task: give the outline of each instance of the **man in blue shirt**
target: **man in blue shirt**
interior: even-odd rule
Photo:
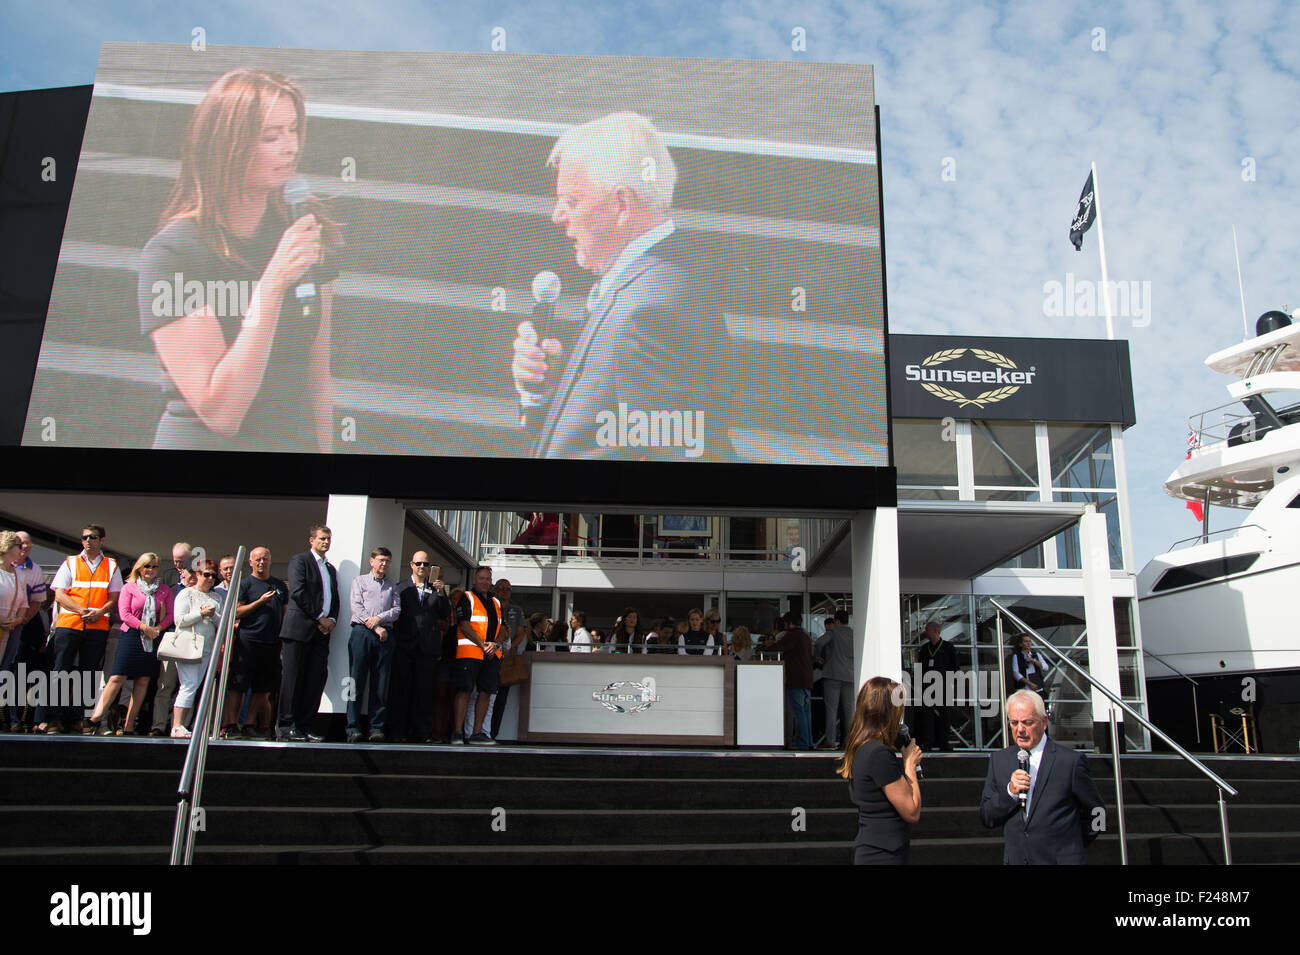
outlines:
[[[351,585],[350,598],[352,631],[349,641],[349,672],[351,683],[347,696],[347,742],[360,742],[362,735],[360,727],[361,705],[369,684],[370,698],[367,704],[370,742],[384,742],[391,663],[396,642],[390,631],[400,612],[396,582],[387,578],[386,573],[392,554],[387,547],[376,547],[370,554],[370,573],[356,577]]]

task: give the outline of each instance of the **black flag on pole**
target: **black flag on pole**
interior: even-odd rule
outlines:
[[[1080,195],[1077,209],[1070,228],[1069,238],[1077,251],[1082,251],[1083,236],[1092,225],[1096,217],[1094,182],[1091,171]]]

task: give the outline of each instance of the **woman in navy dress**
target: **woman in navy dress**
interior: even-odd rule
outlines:
[[[900,684],[883,677],[876,677],[866,681],[859,693],[844,755],[836,771],[850,782],[850,795],[859,812],[859,828],[854,851],[854,864],[905,864],[908,856],[911,826],[920,819],[921,799],[916,770],[923,754],[915,742],[910,740],[902,752],[901,766],[897,754],[896,742],[906,703],[906,692]]]

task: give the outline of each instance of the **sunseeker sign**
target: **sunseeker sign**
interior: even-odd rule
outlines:
[[[896,418],[989,418],[1023,420],[1134,423],[1132,390],[1126,341],[890,335],[891,415]]]
[[[1037,371],[1032,367],[1025,371],[1017,370],[1017,362],[1000,353],[986,349],[961,347],[940,350],[929,355],[918,364],[908,364],[903,372],[908,382],[920,382],[923,389],[937,398],[955,403],[960,407],[972,406],[981,407],[999,402],[1017,393],[1021,387],[1032,384]],[[970,397],[966,394],[943,383],[991,384],[995,386]],[[968,354],[973,358],[993,366],[993,371],[987,368],[939,367],[956,362]]]

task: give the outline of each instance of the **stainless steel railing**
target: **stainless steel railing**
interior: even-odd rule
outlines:
[[[1232,865],[1230,841],[1224,792],[1235,797],[1239,792],[1197,759],[1111,690],[1061,652],[1015,614],[995,599],[988,598],[999,614],[999,618],[1004,615],[1023,632],[1037,639],[1039,648],[1052,654],[1059,663],[1063,663],[1111,701],[1112,753],[1116,783],[1117,807],[1120,818],[1120,838],[1122,863],[1127,865],[1127,851],[1119,740],[1114,713],[1117,706],[1165,743],[1180,757],[1191,764],[1218,787],[1218,801],[1225,865]]]
[[[217,626],[215,640],[209,660],[192,724],[193,728],[177,793],[177,814],[174,828],[170,865],[190,865],[192,861],[196,834],[204,828],[201,798],[208,743],[218,732],[225,693],[225,675],[232,645],[238,594],[247,555],[246,547],[241,544],[235,557],[235,568]]]

